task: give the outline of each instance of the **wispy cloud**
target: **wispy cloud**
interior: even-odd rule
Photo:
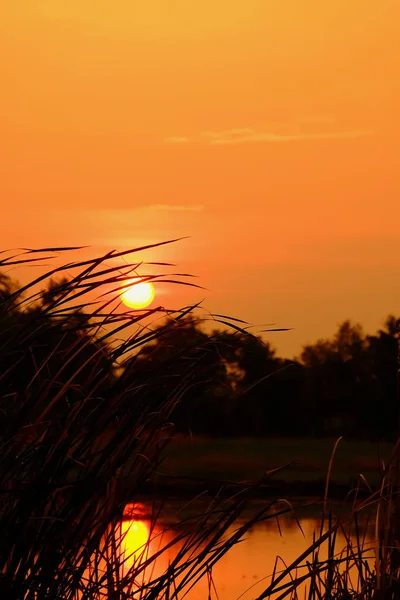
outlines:
[[[251,128],[233,128],[233,129],[221,131],[206,131],[201,133],[199,137],[187,138],[189,137],[169,137],[164,139],[164,143],[171,144],[182,144],[195,143],[193,144],[228,145],[252,143],[274,143],[297,142],[312,140],[346,139],[350,139],[373,135],[375,131],[366,129],[341,130],[337,131],[322,131],[316,132],[304,131],[292,133],[277,133],[265,130],[259,130]]]
[[[160,211],[181,212],[199,212],[204,209],[204,205],[180,205],[160,204],[155,205],[150,205],[147,209]]]
[[[215,145],[230,144],[238,144],[260,142],[274,143],[291,142],[311,140],[338,139],[355,138],[373,134],[371,130],[354,130],[331,132],[317,132],[310,133],[304,132],[293,134],[278,134],[265,131],[258,131],[247,127],[242,129],[235,129],[219,132],[204,132],[200,135],[211,144]]]
[[[184,144],[189,142],[189,138],[188,137],[180,136],[174,136],[170,137],[164,138],[164,143],[168,144],[172,144],[179,145]]]

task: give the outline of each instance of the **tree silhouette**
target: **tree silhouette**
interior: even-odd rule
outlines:
[[[160,405],[175,394],[178,399],[184,398],[185,402],[177,402],[171,417],[178,428],[204,433],[216,430],[221,424],[224,396],[231,391],[228,373],[220,354],[222,346],[213,335],[208,335],[202,330],[200,320],[188,317],[179,321],[168,322],[161,325],[156,336],[156,342],[145,346],[137,355],[128,361],[121,382],[125,385],[127,377],[131,380],[133,388],[138,385],[146,385],[149,394],[155,395]]]
[[[51,280],[32,305],[25,306],[16,292],[19,285],[6,275],[0,273],[0,410],[10,415],[16,409],[28,425],[38,419],[36,398],[62,396],[47,412],[62,429],[63,415],[73,407],[78,413],[81,400],[85,398],[85,413],[99,402],[109,402],[119,389],[130,389],[129,410],[143,411],[143,402],[150,402],[156,412],[168,403],[171,421],[178,430],[211,435],[279,435],[302,436],[344,435],[356,438],[393,438],[397,433],[398,412],[397,383],[397,348],[400,326],[400,319],[392,315],[387,318],[383,328],[374,335],[366,335],[360,325],[345,320],[331,339],[320,340],[304,347],[299,362],[280,358],[270,344],[241,330],[205,330],[202,320],[192,315],[164,322],[154,333],[154,341],[143,346],[136,355],[130,356],[117,377],[108,347],[94,336],[87,315],[78,307],[63,311],[65,290],[69,289],[67,280]],[[7,423],[10,428],[13,420],[8,418]]]
[[[0,407],[8,416],[6,422],[12,436],[12,413],[18,414],[20,419],[24,419],[28,428],[39,416],[36,408],[42,395],[61,397],[53,407],[49,406],[47,417],[53,417],[61,423],[72,405],[79,407],[79,402],[85,397],[85,411],[91,406],[88,397],[92,396],[92,402],[96,402],[113,377],[113,368],[106,345],[100,343],[82,327],[82,316],[78,311],[72,314],[51,312],[51,299],[62,293],[63,281],[58,282],[53,281],[42,293],[38,301],[25,308],[20,305],[21,297],[17,302],[13,294],[17,286],[8,278],[3,276],[0,280],[2,287],[0,342],[0,366],[2,375],[0,379]]]

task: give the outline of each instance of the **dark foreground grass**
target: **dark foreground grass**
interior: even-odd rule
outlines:
[[[328,503],[328,486],[322,513],[321,523],[313,542],[294,562],[287,566],[278,556],[271,583],[256,600],[268,598],[297,600],[302,597],[311,600],[395,600],[400,597],[400,443],[398,443],[384,469],[380,488],[366,499],[359,499],[355,490],[352,510],[347,518],[336,518]],[[344,545],[338,543],[338,532],[344,536],[345,541]]]
[[[195,310],[195,305],[171,312],[159,307],[150,310],[122,312],[117,295],[127,278],[141,266],[132,262],[135,250],[65,264],[22,287],[13,289],[6,278],[0,278],[0,596],[8,600],[107,600],[181,598],[202,576],[207,575],[212,596],[212,567],[254,524],[292,509],[287,502],[264,501],[257,513],[243,522],[238,519],[255,491],[247,483],[235,488],[235,493],[214,496],[202,512],[184,518],[172,527],[168,539],[157,540],[156,528],[142,546],[129,553],[121,520],[126,505],[135,501],[163,467],[162,462],[171,434],[170,415],[196,374],[196,362],[188,363],[187,370],[168,399],[161,406],[153,389],[168,373],[169,359],[139,380],[123,370],[124,358],[155,336],[148,321],[166,313],[175,324]],[[399,597],[400,484],[399,447],[387,465],[381,465],[381,486],[366,499],[359,499],[356,490],[352,495],[353,509],[350,519],[335,518],[328,506],[329,485],[326,489],[323,522],[313,545],[289,566],[277,569],[261,598],[297,598],[301,586],[305,585],[309,600],[393,600]],[[243,478],[232,470],[231,477],[249,480],[251,475],[260,476],[256,484],[262,484],[286,452],[290,462],[296,449],[284,440],[279,456],[260,445],[254,451],[244,441],[236,447],[236,460],[242,458],[247,465],[260,454],[258,466]],[[0,255],[0,272],[54,255],[54,248],[45,252],[27,251]],[[376,511],[376,532],[373,548],[367,547],[358,527],[358,517],[365,509]],[[50,276],[59,278],[67,273],[69,278],[43,295],[39,289]],[[345,549],[336,547],[336,533],[356,530],[355,542],[349,532]],[[327,465],[328,480],[335,474],[335,461]],[[170,470],[177,452],[176,440],[169,460]],[[171,275],[164,279],[176,283],[182,279]],[[218,452],[215,447],[208,451],[208,460]],[[150,545],[156,541],[158,550],[149,552]],[[207,456],[205,445],[197,455]],[[211,474],[209,463],[202,473]],[[335,457],[340,461],[340,443]],[[131,262],[118,263],[123,257]],[[151,519],[157,521],[157,509]]]
[[[160,405],[154,390],[167,374],[175,355],[139,379],[123,368],[125,358],[158,335],[150,326],[153,319],[167,314],[173,327],[198,307],[192,305],[172,312],[160,307],[139,311],[122,311],[118,294],[128,279],[141,267],[144,278],[183,284],[188,282],[184,276],[156,276],[143,273],[147,266],[133,263],[135,253],[144,248],[69,263],[53,269],[22,287],[14,286],[4,274],[0,281],[0,594],[6,600],[120,600],[128,598],[179,598],[226,553],[255,522],[283,512],[272,501],[262,507],[254,517],[230,533],[253,491],[245,486],[231,498],[214,498],[202,513],[178,523],[174,534],[153,553],[145,551],[150,542],[129,556],[120,522],[126,505],[140,495],[158,467],[170,435],[170,417],[184,390],[196,379],[196,363],[188,361],[187,368],[170,397]],[[66,249],[49,249],[41,251],[27,250],[0,255],[0,272],[9,272],[17,266],[48,261]],[[162,572],[155,571],[155,562],[173,549],[174,553]],[[50,277],[56,280],[44,294],[40,291]],[[151,264],[152,269],[167,267]]]

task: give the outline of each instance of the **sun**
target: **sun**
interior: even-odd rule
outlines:
[[[127,307],[137,309],[145,308],[151,304],[155,296],[155,290],[153,284],[148,281],[143,281],[139,278],[135,278],[127,281],[124,285],[130,285],[120,295],[122,301]]]

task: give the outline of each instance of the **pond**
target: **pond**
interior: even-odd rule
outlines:
[[[275,569],[279,571],[296,559],[313,543],[313,535],[318,534],[321,523],[321,506],[313,503],[296,509],[295,513],[290,513],[279,517],[279,521],[274,518],[257,523],[247,532],[242,541],[231,548],[216,564],[212,570],[211,597],[221,600],[232,600],[240,597],[246,600],[257,598],[271,581],[271,575]],[[182,548],[183,542],[173,542],[182,526],[178,524],[180,511],[178,502],[170,502],[165,505],[156,522],[150,520],[151,506],[144,503],[127,508],[133,511],[133,518],[126,518],[122,523],[123,541],[127,568],[137,561],[147,559],[164,549],[153,563],[141,573],[141,581],[146,581],[162,574],[168,567]],[[189,592],[186,597],[190,600],[202,600],[209,597],[210,577],[204,576]],[[370,550],[372,545],[373,517],[360,526],[358,541],[362,538]],[[344,533],[339,530],[336,540],[335,552],[339,552],[346,546]],[[259,503],[254,503],[242,518],[248,518],[260,508]],[[348,507],[340,504],[335,512],[342,516],[348,512]],[[367,555],[369,565],[373,562],[373,551],[369,550]],[[322,548],[320,558],[326,557],[327,549]],[[357,542],[353,531],[350,537],[356,546]],[[354,585],[357,585],[357,575],[353,572]],[[234,525],[229,531],[234,531]]]

